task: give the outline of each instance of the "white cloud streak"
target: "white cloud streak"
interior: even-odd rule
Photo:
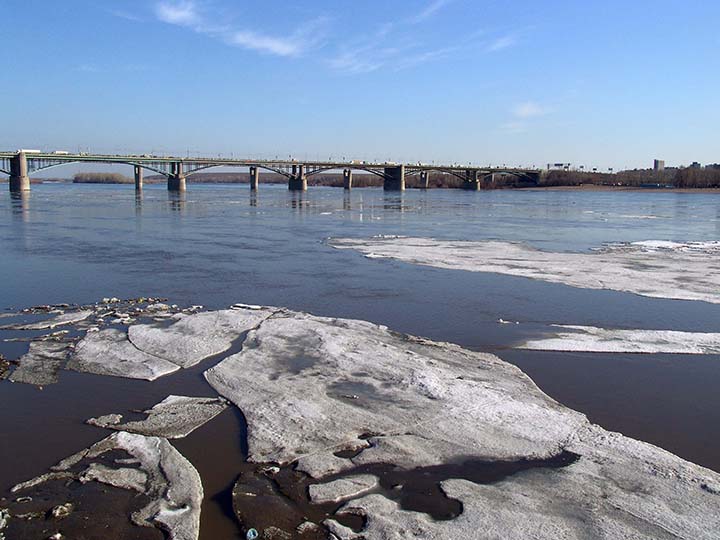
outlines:
[[[410,23],[419,23],[426,20],[430,18],[435,14],[453,1],[454,0],[433,0],[422,10],[410,19]]]
[[[512,119],[500,126],[502,130],[512,134],[519,134],[528,132],[533,119],[544,116],[552,112],[550,108],[533,101],[526,101],[515,105],[511,108],[510,112]]]
[[[517,43],[517,38],[512,35],[506,35],[496,39],[492,42],[486,48],[487,52],[495,52],[503,50],[513,46]]]
[[[143,22],[143,18],[133,13],[121,10],[112,9],[107,12],[112,16],[130,21],[137,22]]]
[[[541,116],[548,115],[549,109],[535,102],[530,101],[526,102],[520,103],[513,107],[512,114],[515,118],[526,119]]]
[[[327,18],[318,18],[303,25],[296,31],[289,36],[279,37],[252,30],[230,28],[211,23],[202,13],[197,3],[192,0],[162,0],[155,5],[155,14],[158,20],[168,24],[188,28],[195,32],[220,40],[229,45],[266,54],[284,57],[296,57],[300,56],[312,48],[318,46],[322,40],[323,28],[327,22]]]
[[[165,23],[182,26],[191,27],[200,27],[202,19],[199,14],[195,3],[188,0],[182,0],[180,1],[163,1],[156,4],[155,12],[158,19]]]

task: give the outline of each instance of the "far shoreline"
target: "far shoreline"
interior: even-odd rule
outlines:
[[[720,188],[687,188],[665,187],[616,186],[588,184],[565,186],[539,186],[516,188],[525,191],[568,191],[607,192],[619,191],[648,193],[652,192],[667,193],[705,193],[720,194]]]

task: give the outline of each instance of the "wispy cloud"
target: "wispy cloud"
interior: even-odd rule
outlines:
[[[136,14],[127,11],[115,9],[111,9],[107,11],[112,16],[130,21],[137,22],[142,22],[144,19],[140,16]]]
[[[412,25],[427,19],[454,0],[433,0],[420,12],[408,19],[381,24],[372,35],[341,47],[335,56],[327,61],[328,65],[337,71],[352,74],[362,74],[384,69],[399,71],[441,59],[462,48],[461,44],[457,45],[433,48],[424,46],[422,42],[417,40],[411,29]]]
[[[162,1],[155,5],[155,12],[158,19],[165,23],[196,28],[200,26],[202,21],[195,2],[188,0],[180,0],[178,1]]]
[[[136,72],[147,71],[148,67],[141,64],[109,65],[105,64],[101,65],[89,63],[84,63],[75,66],[75,70],[83,73],[92,74],[127,72]]]
[[[323,17],[310,21],[300,26],[298,30],[287,36],[277,36],[266,34],[260,31],[229,27],[218,23],[202,12],[197,2],[190,0],[162,0],[155,5],[155,14],[157,19],[165,23],[188,28],[195,32],[220,40],[229,45],[282,57],[296,57],[319,45],[323,39],[323,29],[329,20]]]
[[[328,61],[329,66],[338,71],[350,74],[360,74],[373,72],[384,68],[399,71],[437,60],[448,55],[457,50],[457,47],[451,47],[423,50],[416,44],[408,43],[394,47],[390,46],[376,45],[376,40],[371,39],[353,47],[344,49],[337,55]]]
[[[489,44],[486,49],[489,52],[494,52],[509,48],[517,44],[517,38],[511,34],[507,34],[509,35],[502,36],[496,39]]]
[[[501,129],[509,133],[517,134],[528,132],[532,123],[532,120],[549,114],[553,111],[550,108],[534,101],[527,101],[514,105],[510,110],[511,120],[501,125]]]
[[[452,2],[454,0],[433,0],[425,6],[422,10],[410,18],[409,21],[412,23],[418,23],[428,19],[443,8]]]
[[[528,101],[526,102],[520,103],[514,106],[511,111],[512,114],[515,118],[526,119],[546,115],[551,111],[548,108],[532,101]]]
[[[524,133],[528,132],[528,126],[526,122],[518,121],[510,121],[500,125],[501,129],[509,133],[515,134]]]

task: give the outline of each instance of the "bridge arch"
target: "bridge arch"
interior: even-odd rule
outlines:
[[[66,165],[75,164],[89,164],[102,163],[114,165],[127,165],[132,167],[136,166],[162,175],[168,177],[170,174],[169,170],[164,170],[146,163],[141,162],[119,161],[112,161],[112,162],[104,160],[93,161],[89,160],[64,160],[60,161],[33,167],[29,161],[28,171],[28,175]],[[8,170],[7,174],[10,174]]]

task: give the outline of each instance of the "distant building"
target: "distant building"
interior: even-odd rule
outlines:
[[[690,168],[701,168],[702,166],[699,162],[695,161],[690,166]]]
[[[654,162],[653,170],[656,172],[661,172],[665,170],[665,162],[666,161],[662,160],[655,159]]]
[[[569,171],[571,167],[571,163],[548,163],[547,166],[548,170],[562,170]]]

